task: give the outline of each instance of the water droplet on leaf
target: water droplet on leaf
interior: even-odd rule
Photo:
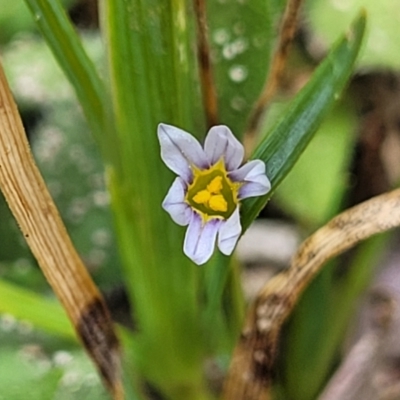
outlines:
[[[238,83],[242,82],[246,79],[248,75],[248,71],[246,67],[242,65],[233,65],[229,70],[229,76],[231,80]]]

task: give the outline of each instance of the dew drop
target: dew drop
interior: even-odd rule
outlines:
[[[92,193],[93,198],[93,204],[97,207],[102,208],[106,207],[110,204],[110,200],[108,192],[104,190],[97,190]]]
[[[228,44],[223,47],[222,52],[223,58],[229,60],[233,59],[236,55],[235,46],[234,48],[233,44]]]
[[[90,203],[87,199],[83,197],[79,198],[77,197],[72,200],[67,210],[66,215],[68,221],[74,224],[79,224],[85,216],[89,210],[90,208]]]
[[[219,45],[224,45],[229,39],[229,33],[226,29],[222,28],[220,29],[218,29],[214,32],[213,37],[214,42]]]
[[[92,243],[96,246],[103,247],[109,246],[111,242],[111,236],[108,230],[104,228],[98,228],[92,233],[91,238]]]
[[[17,323],[16,318],[9,314],[2,314],[0,318],[0,326],[1,330],[6,331],[10,331],[14,329],[15,326],[16,328]]]
[[[243,53],[247,48],[248,47],[248,43],[246,39],[244,38],[239,38],[233,42],[232,45],[235,55]]]
[[[247,68],[245,66],[239,65],[233,65],[229,70],[229,76],[231,80],[238,83],[242,82],[247,78],[248,74]]]
[[[64,366],[72,362],[73,360],[73,355],[70,353],[66,351],[62,351],[62,350],[54,353],[53,358],[53,363],[57,366]]]

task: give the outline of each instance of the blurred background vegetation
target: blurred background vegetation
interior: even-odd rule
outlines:
[[[397,0],[337,0],[330,2],[322,0],[307,0],[301,13],[298,32],[290,55],[283,86],[267,114],[265,125],[270,127],[287,107],[288,101],[306,81],[338,34],[345,31],[361,7],[367,8],[369,19],[367,37],[356,71],[344,96],[327,118],[299,162],[276,192],[268,208],[262,212],[261,218],[271,218],[289,222],[304,237],[346,207],[388,190],[398,184],[400,175],[399,70],[400,11]],[[33,152],[74,243],[95,281],[104,293],[111,310],[117,320],[131,327],[119,253],[117,249],[108,193],[105,187],[103,163],[74,92],[37,29],[35,21],[23,0],[0,0],[0,41],[3,64],[21,113]],[[49,334],[5,312],[0,315],[0,399],[11,400],[39,399],[97,399],[108,398],[91,363],[74,340]],[[267,44],[269,37],[277,34],[277,23],[286,2],[273,0],[269,9],[251,6],[250,2],[235,0],[208,1],[210,33],[217,86],[223,123],[235,127],[236,133],[244,132],[246,119],[265,79],[270,50]],[[296,332],[286,347],[282,371],[286,383],[283,398],[300,400],[313,399],[338,359],[333,357],[343,336],[356,300],[371,280],[376,261],[389,239],[375,239],[356,251],[359,257],[374,249],[374,257],[365,256],[364,264],[372,264],[359,277],[359,284],[349,283],[345,305],[332,296],[320,296],[329,288],[345,285],[343,277],[347,272],[332,265],[307,292],[287,328]],[[52,293],[30,253],[3,199],[0,203],[0,279],[52,298]],[[85,49],[101,73],[106,64],[104,47],[99,31],[97,0],[62,0],[81,36]],[[308,348],[326,348],[327,339],[335,345],[325,356],[334,361],[309,360]],[[321,334],[334,319],[339,323],[338,333]],[[331,308],[333,304],[343,304],[340,315]],[[309,361],[310,369],[303,368],[305,358]],[[269,18],[269,27],[264,23]]]

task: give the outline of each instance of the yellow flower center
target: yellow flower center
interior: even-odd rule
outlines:
[[[226,201],[221,193],[222,187],[222,176],[217,176],[208,184],[206,189],[200,191],[195,195],[193,197],[193,201],[198,204],[202,204],[207,206],[209,208],[214,211],[220,211],[224,212],[227,211],[228,206]]]
[[[192,166],[193,176],[193,182],[189,187],[185,198],[186,202],[200,214],[204,221],[214,218],[228,219],[238,205],[238,191],[241,185],[240,183],[232,182],[228,176],[222,159],[207,170],[201,170]]]

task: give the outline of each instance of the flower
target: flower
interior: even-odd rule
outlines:
[[[182,226],[188,225],[184,242],[184,253],[198,265],[205,263],[213,255],[216,239],[221,252],[226,255],[231,255],[241,233],[241,228],[239,211],[240,201],[246,198],[263,195],[269,191],[271,186],[265,172],[265,163],[260,160],[252,160],[241,166],[244,155],[244,149],[241,143],[237,140],[228,127],[222,125],[212,127],[207,134],[203,149],[198,141],[190,134],[176,127],[160,123],[158,127],[158,136],[161,148],[161,157],[168,168],[178,175],[171,187],[163,202],[162,206],[176,223]]]

